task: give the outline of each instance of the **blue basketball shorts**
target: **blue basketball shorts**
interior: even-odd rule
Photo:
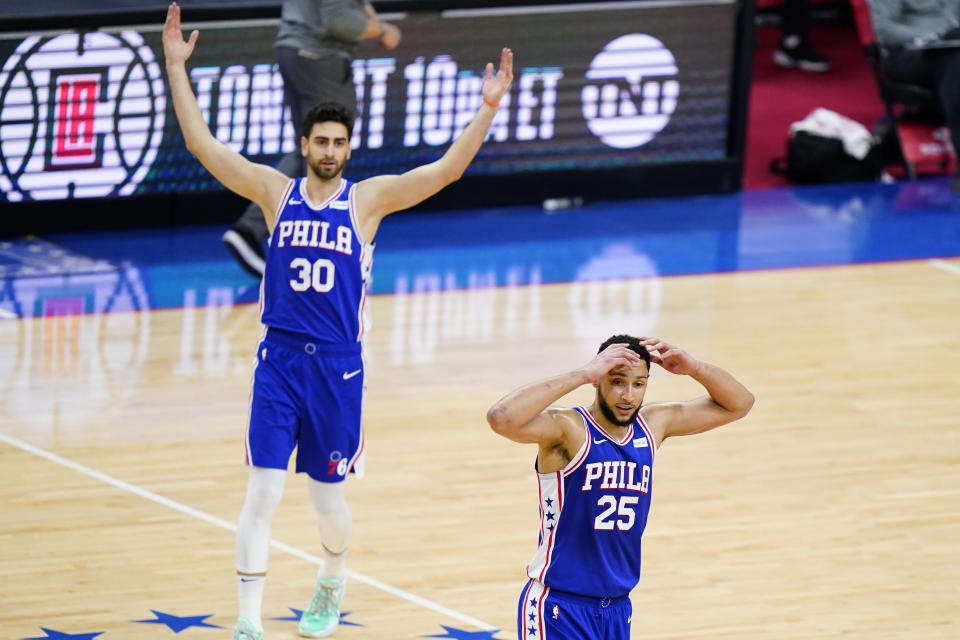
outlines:
[[[292,451],[297,450],[296,471],[307,473],[312,479],[322,482],[341,482],[354,467],[363,450],[361,418],[364,383],[364,367],[360,344],[334,345],[315,342],[298,334],[270,328],[258,346],[253,376],[249,422],[246,441],[247,465],[286,470]]]
[[[628,595],[612,598],[597,598],[553,590],[534,580],[529,580],[522,592],[518,608],[518,640],[629,640],[632,614],[632,605]]]

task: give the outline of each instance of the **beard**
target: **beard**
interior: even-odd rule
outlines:
[[[345,161],[338,163],[334,160],[335,164],[334,168],[327,168],[322,165],[323,159],[309,156],[306,159],[309,169],[320,178],[327,181],[337,178],[343,172]]]
[[[628,419],[623,420],[617,416],[613,409],[605,400],[599,392],[597,394],[597,404],[606,419],[616,425],[622,427],[630,425],[635,419],[637,414],[642,406],[642,402],[633,412]]]

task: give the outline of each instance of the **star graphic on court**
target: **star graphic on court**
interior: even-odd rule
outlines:
[[[495,629],[491,631],[469,631],[446,626],[447,625],[440,625],[444,629],[446,633],[442,635],[428,635],[420,637],[435,638],[446,638],[460,640],[499,640],[496,636],[500,629]]]
[[[168,626],[174,633],[179,633],[184,630],[195,626],[222,629],[223,627],[204,622],[205,619],[210,617],[214,614],[210,614],[199,616],[178,616],[154,610],[150,610],[156,617],[156,619],[138,620],[133,620],[130,622],[148,624],[159,624]]]
[[[280,617],[271,619],[276,620],[295,621],[299,621],[303,613],[303,610],[290,607],[288,607],[293,614],[292,616]],[[340,619],[339,624],[346,626],[354,626],[363,627],[364,625],[344,619],[352,613],[348,611],[340,612]]]
[[[23,638],[19,640],[92,640],[98,636],[103,634],[105,632],[97,632],[77,634],[71,634],[42,627],[39,628],[47,635],[37,637],[27,638]]]

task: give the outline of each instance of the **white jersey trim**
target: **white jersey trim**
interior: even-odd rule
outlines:
[[[363,351],[361,349],[361,359],[363,367],[363,378],[362,382],[360,420],[360,439],[357,451],[350,460],[347,472],[349,474],[350,469],[353,469],[356,477],[362,479],[365,475],[365,443],[364,424],[363,422],[365,413],[366,391],[367,387],[366,382],[367,368],[366,359]]]
[[[528,577],[543,583],[552,558],[555,543],[556,533],[562,519],[565,496],[564,479],[579,468],[587,457],[591,446],[591,441],[587,423],[582,420],[584,429],[584,443],[571,460],[563,469],[549,473],[543,473],[537,472],[538,480],[541,542],[536,554],[528,566]],[[556,514],[555,519],[549,521],[553,528],[548,529],[548,522],[546,511],[554,507],[546,503],[547,499],[556,503]]]
[[[587,426],[584,422],[584,443],[568,464],[559,472],[565,477],[575,471],[582,463],[586,458],[589,451],[591,442],[589,430]]]
[[[362,246],[366,245],[367,241],[363,235],[359,223],[359,218],[356,209],[356,202],[355,198],[356,188],[356,182],[351,187],[348,195],[349,211],[351,222],[354,228],[354,232],[358,240]]]
[[[329,197],[319,205],[314,205],[309,199],[305,187],[305,179],[300,178],[299,192],[305,204],[311,209],[315,211],[319,211],[327,207],[342,194],[346,184],[346,180],[341,178],[337,189],[334,194]]]
[[[281,213],[286,205],[292,190],[298,179],[290,179],[284,192],[283,196],[274,212],[274,228],[279,221]]]
[[[255,383],[255,377],[262,351],[264,360],[266,357],[267,349],[263,343],[267,330],[267,326],[261,325],[261,332],[257,342],[257,346],[252,363],[250,378],[250,388],[248,396],[248,413],[244,436],[245,446],[245,461],[246,465],[253,465],[253,454],[250,443],[250,424],[252,416],[252,407]]]
[[[555,533],[561,519],[564,499],[563,482],[560,471],[549,474],[538,474],[539,507],[541,523],[541,540],[537,552],[527,567],[527,576],[542,583],[547,569],[549,567],[555,542]],[[548,500],[555,504],[557,513],[552,530],[547,529],[545,509],[552,509],[554,506],[545,506]]]
[[[357,311],[358,327],[357,341],[361,341],[368,327],[365,306],[370,275],[372,267],[374,245],[365,240],[359,228],[355,197],[356,184],[352,184],[348,194],[349,214],[354,233],[361,248],[361,253],[359,258],[362,284],[362,289]]]
[[[518,621],[519,630],[522,629],[523,637],[527,640],[546,640],[546,628],[543,620],[545,601],[549,593],[550,589],[535,579],[532,578],[523,594],[523,605],[520,609],[520,617]],[[527,626],[531,609],[536,618],[530,622],[536,626],[535,634],[529,634]],[[530,605],[530,599],[536,599],[536,605]]]
[[[651,452],[651,462],[655,461],[657,450],[657,444],[652,432],[640,414],[639,412],[637,415],[637,421],[646,435]]]
[[[627,433],[623,439],[619,441],[610,436],[610,434],[597,423],[586,407],[582,406],[578,407],[582,412],[582,415],[608,440],[620,446],[623,446],[631,442],[635,431],[632,422]],[[637,418],[640,415],[638,411]],[[588,438],[591,436],[588,432]]]
[[[295,184],[297,183],[297,179],[291,179],[288,183],[283,196],[275,212],[274,219],[274,230],[280,222],[281,217]],[[263,325],[263,314],[265,306],[265,291],[264,282],[265,278],[261,276],[259,288],[260,293],[259,298],[259,308],[258,319]],[[264,275],[266,272],[267,262],[264,260]],[[273,230],[270,231],[272,236]],[[267,329],[264,326],[264,331]]]

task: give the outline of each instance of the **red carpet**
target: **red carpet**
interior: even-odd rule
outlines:
[[[810,35],[816,49],[832,62],[832,71],[825,73],[813,73],[779,67],[772,62],[772,55],[779,43],[779,27],[761,27],[757,29],[757,46],[754,58],[743,182],[744,189],[789,185],[785,179],[768,171],[771,158],[784,155],[789,124],[802,119],[816,107],[824,107],[858,121],[872,131],[875,122],[883,113],[883,106],[878,96],[875,82],[858,41],[853,25],[816,25]]]

